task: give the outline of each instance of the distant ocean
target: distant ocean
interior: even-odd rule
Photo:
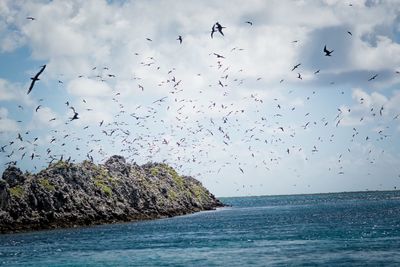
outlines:
[[[314,266],[400,266],[400,191],[389,192],[368,192],[307,195],[249,197],[235,198],[222,198],[223,202],[232,206],[213,211],[160,220],[72,229],[58,230],[8,235],[0,235],[0,266],[7,266]]]

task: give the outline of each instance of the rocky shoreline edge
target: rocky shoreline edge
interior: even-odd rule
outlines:
[[[200,211],[217,209],[215,208],[225,206],[197,180],[192,177],[179,175],[172,167],[163,163],[149,163],[141,165],[127,163],[123,156],[111,156],[104,164],[97,165],[89,161],[85,161],[77,164],[64,161],[58,161],[36,174],[24,173],[15,166],[9,166],[3,173],[0,183],[0,234],[9,233],[93,225],[155,219],[188,214]]]

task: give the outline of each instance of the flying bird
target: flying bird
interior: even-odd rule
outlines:
[[[180,34],[176,40],[177,40],[181,43],[179,44],[182,44],[182,40],[183,42],[182,37]]]
[[[41,105],[38,105],[35,110],[36,112],[40,109]]]
[[[225,59],[225,57],[216,53],[212,53],[218,58],[221,58]]]
[[[252,26],[254,24],[250,21],[246,21],[245,23],[246,23]]]
[[[70,121],[72,121],[80,118],[78,116],[79,114],[75,111],[74,107],[70,107],[70,108],[74,113],[73,117],[70,118]]]
[[[38,73],[33,77],[30,79],[32,80],[29,88],[27,94],[29,94],[31,92],[36,81],[40,80],[39,77],[46,67],[46,65],[43,65]]]
[[[371,81],[375,79],[378,75],[379,74],[375,74],[375,75],[368,79],[368,81]]]
[[[302,63],[300,63],[296,65],[290,70],[293,71],[298,68],[301,64]]]
[[[35,18],[30,16],[28,17],[26,17],[26,19],[34,21],[32,20],[35,20]]]
[[[323,51],[325,54],[325,56],[331,56],[331,55],[334,50],[329,51],[326,47],[326,46],[325,44]]]
[[[222,29],[223,29],[227,27],[223,27],[220,23],[219,25],[219,22],[216,22],[215,25],[218,32],[223,36],[224,36],[224,32],[223,34]]]
[[[215,23],[212,27],[211,32],[211,37],[212,39],[215,32],[216,32],[215,27]]]

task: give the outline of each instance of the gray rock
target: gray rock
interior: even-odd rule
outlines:
[[[8,184],[5,180],[1,179],[0,180],[0,209],[4,209],[8,204],[9,200],[9,188]]]
[[[3,172],[2,178],[7,182],[10,187],[13,187],[17,185],[23,184],[25,180],[25,177],[20,169],[16,167],[11,165]]]
[[[18,168],[11,166],[4,171],[2,181],[0,178],[0,232],[4,233],[54,228],[69,227],[107,223],[168,217],[206,210],[214,209],[224,205],[218,200],[194,178],[180,175],[171,167],[166,164],[149,163],[139,167],[136,163],[130,164],[121,156],[112,156],[103,164],[97,165],[87,161],[77,164],[73,164],[62,161],[57,162],[36,174],[22,173]]]

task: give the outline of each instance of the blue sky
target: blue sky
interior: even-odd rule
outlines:
[[[179,169],[180,173],[194,176],[218,196],[307,193],[364,190],[390,190],[400,186],[400,148],[398,140],[400,132],[400,73],[400,25],[398,1],[183,1],[7,1],[0,2],[0,139],[5,152],[0,152],[0,171],[12,160],[22,169],[35,172],[61,157],[77,162],[91,157],[99,164],[112,154],[122,154],[129,160],[141,164],[151,161],[164,161]],[[31,79],[44,63],[46,67],[31,93],[26,95]],[[217,32],[211,39],[211,28],[216,21],[223,26],[224,37]],[[73,113],[71,106],[79,113],[79,119],[70,121]],[[324,56],[324,45],[333,52],[331,57]],[[183,39],[182,45],[176,40],[180,34]],[[300,63],[299,67],[292,72],[292,67]]]

